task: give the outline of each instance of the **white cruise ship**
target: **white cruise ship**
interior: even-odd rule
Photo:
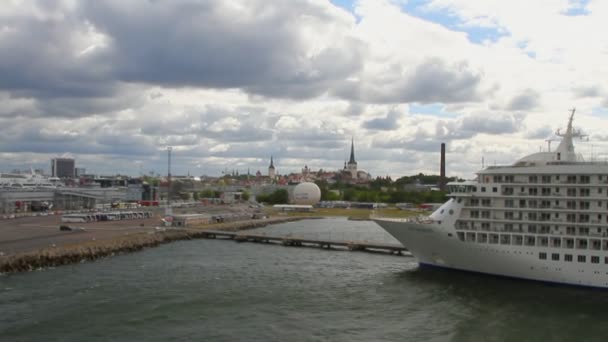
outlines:
[[[608,162],[585,162],[574,150],[573,139],[582,135],[572,127],[574,109],[565,132],[556,132],[562,139],[556,151],[535,153],[521,159],[509,166],[491,166],[479,171],[476,181],[449,183],[450,199],[428,217],[412,219],[401,219],[374,217],[373,220],[403,244],[414,255],[421,266],[433,266],[510,277],[582,286],[608,288]]]

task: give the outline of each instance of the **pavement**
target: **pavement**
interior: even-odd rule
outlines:
[[[0,257],[24,252],[28,252],[49,247],[57,247],[95,240],[109,239],[125,235],[136,233],[156,231],[156,227],[162,226],[161,215],[164,211],[158,207],[153,218],[115,221],[105,221],[85,223],[61,223],[61,215],[37,216],[19,217],[11,219],[0,219]],[[245,205],[215,205],[211,206],[202,206],[191,208],[174,208],[173,212],[177,214],[182,213],[210,213],[214,214],[221,213],[252,211]],[[84,228],[71,231],[62,231],[58,228],[63,224],[75,228]]]
[[[113,238],[118,236],[154,230],[161,223],[160,216],[154,218],[116,221],[109,221],[86,223],[62,223],[71,227],[83,228],[85,230],[60,231],[61,216],[40,216],[36,217],[26,217],[4,220],[0,220],[0,257],[22,252],[26,252],[49,247],[55,247],[89,241]]]

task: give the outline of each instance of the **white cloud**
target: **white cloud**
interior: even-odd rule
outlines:
[[[593,137],[604,137],[608,91],[608,37],[598,33],[608,31],[606,2],[597,0],[580,9],[575,2],[560,0],[529,2],[434,0],[422,5],[427,12],[457,20],[458,32],[441,22],[434,22],[406,13],[400,1],[366,0],[356,1],[353,14],[322,0],[267,1],[117,1],[93,2],[89,1],[10,1],[0,8],[0,49],[6,52],[0,62],[0,155],[4,170],[35,165],[47,168],[49,158],[70,152],[92,172],[130,172],[137,175],[140,169],[164,170],[166,145],[174,146],[175,172],[195,171],[215,174],[234,165],[254,170],[267,168],[269,155],[275,155],[278,170],[299,170],[304,164],[314,168],[339,169],[348,153],[350,140],[354,136],[359,166],[376,175],[400,175],[436,171],[439,143],[447,142],[451,172],[468,177],[479,167],[482,155],[488,162],[509,162],[546,146],[545,139],[566,122],[569,107],[578,107],[575,122]],[[498,39],[473,43],[466,34],[480,28],[500,30]],[[409,104],[439,104],[443,111],[427,115],[409,112]],[[574,9],[586,15],[567,16]],[[598,141],[595,153],[608,142]]]

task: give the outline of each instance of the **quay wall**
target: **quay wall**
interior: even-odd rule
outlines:
[[[42,268],[52,267],[94,260],[123,253],[135,252],[149,247],[153,247],[174,241],[201,238],[205,236],[205,230],[211,229],[216,230],[236,231],[263,227],[268,225],[306,219],[311,219],[311,217],[280,217],[273,218],[231,222],[201,226],[197,228],[161,228],[155,231],[136,233],[128,235],[124,235],[108,239],[91,241],[69,245],[64,245],[46,248],[39,250],[6,256],[0,256],[0,273],[12,273],[33,271]]]

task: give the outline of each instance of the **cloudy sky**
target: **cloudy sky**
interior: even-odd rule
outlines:
[[[314,169],[334,170],[342,167],[354,137],[358,165],[375,176],[438,173],[440,142],[447,143],[448,174],[470,178],[481,166],[482,156],[488,165],[507,163],[547,146],[557,128],[565,126],[569,109],[576,106],[575,126],[583,128],[590,140],[576,145],[588,160],[608,158],[608,34],[608,2],[599,0],[504,1],[500,0],[127,0],[80,1],[74,0],[4,0],[0,12],[0,171],[31,167],[49,169],[51,157],[71,156],[90,173],[107,174],[167,173],[167,146],[172,146],[173,174],[220,175],[223,169],[265,173],[272,154],[279,173],[299,171],[305,164]]]

